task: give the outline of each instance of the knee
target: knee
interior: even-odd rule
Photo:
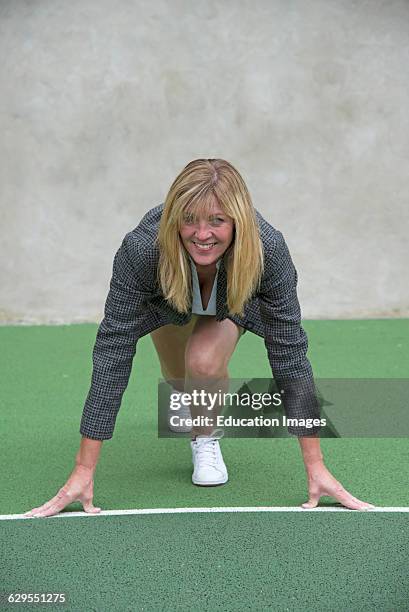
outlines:
[[[212,351],[208,352],[205,351],[201,352],[193,352],[186,354],[185,372],[192,378],[196,377],[201,378],[221,378],[227,375],[225,363],[220,360]]]

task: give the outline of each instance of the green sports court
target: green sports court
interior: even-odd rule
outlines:
[[[408,574],[409,446],[406,438],[331,438],[320,441],[327,466],[352,494],[374,504],[377,509],[365,512],[348,511],[330,498],[322,498],[318,509],[308,511],[299,507],[307,498],[306,480],[297,439],[226,439],[221,442],[229,472],[229,483],[220,487],[196,487],[191,484],[191,456],[188,440],[157,438],[157,383],[160,373],[157,357],[149,335],[138,342],[131,378],[120,411],[113,439],[104,442],[95,477],[94,504],[102,508],[102,515],[85,515],[77,502],[52,518],[29,519],[18,516],[50,498],[60,488],[71,470],[79,436],[79,421],[91,374],[91,354],[97,327],[91,324],[57,326],[12,326],[0,328],[2,385],[1,405],[3,466],[0,491],[1,537],[0,582],[4,609],[16,609],[17,604],[5,604],[5,593],[66,593],[66,604],[43,604],[48,609],[87,610],[362,610],[408,610]],[[408,319],[303,321],[310,341],[309,357],[316,377],[366,378],[404,378],[409,357]],[[270,375],[263,340],[248,332],[240,341],[229,366],[230,377]]]

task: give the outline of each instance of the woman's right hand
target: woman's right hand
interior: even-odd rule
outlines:
[[[78,463],[77,464],[65,485],[58,491],[56,495],[43,505],[26,512],[23,516],[28,518],[37,517],[46,517],[54,515],[58,513],[71,503],[77,501],[81,503],[85,512],[94,514],[101,512],[101,508],[93,506],[93,478],[94,470]]]

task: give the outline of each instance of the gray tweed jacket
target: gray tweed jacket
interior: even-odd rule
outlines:
[[[163,209],[163,203],[147,211],[136,228],[126,234],[114,258],[110,289],[106,300],[103,319],[99,326],[93,351],[93,369],[90,389],[85,402],[80,427],[81,434],[92,439],[105,440],[112,437],[123,394],[128,384],[138,339],[166,324],[185,325],[191,319],[192,313],[179,313],[165,300],[156,279],[159,251],[154,243]],[[287,417],[300,419],[319,418],[318,407],[311,365],[306,355],[308,346],[307,336],[301,325],[301,313],[296,291],[297,273],[282,233],[270,225],[256,209],[256,214],[265,255],[264,272],[260,288],[247,303],[243,317],[228,314],[226,300],[226,271],[223,258],[218,273],[216,304],[216,321],[229,318],[241,326],[263,338],[273,376],[282,395]],[[320,426],[309,428],[301,425],[288,427],[289,432],[298,436],[310,435],[319,432]]]

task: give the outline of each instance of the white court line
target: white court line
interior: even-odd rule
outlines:
[[[312,509],[305,509],[300,506],[290,507],[272,507],[261,506],[257,507],[207,507],[177,508],[126,509],[122,510],[108,510],[93,514],[84,512],[64,512],[48,517],[39,517],[42,518],[65,518],[133,515],[171,514],[190,513],[225,513],[268,512],[351,512],[357,513],[360,512],[371,513],[375,512],[398,513],[409,513],[409,507],[377,507],[363,511],[358,511],[342,507],[319,507]],[[0,515],[0,520],[15,520],[20,519],[25,520],[38,517],[26,517],[22,514]]]

